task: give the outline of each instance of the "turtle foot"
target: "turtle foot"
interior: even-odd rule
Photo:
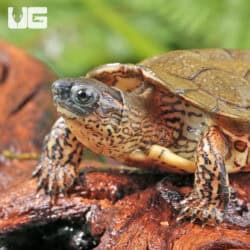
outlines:
[[[179,214],[177,217],[177,221],[182,221],[186,219],[192,220],[190,222],[200,221],[203,226],[208,225],[216,225],[220,224],[223,220],[224,216],[224,209],[220,208],[218,202],[214,202],[203,199],[199,196],[195,190],[190,193],[184,197],[181,194],[165,184],[164,180],[158,183],[157,189],[160,193],[162,198],[174,208]]]
[[[50,159],[46,157],[44,157],[36,168],[32,175],[33,177],[37,177],[38,179],[37,189],[38,191],[42,189],[44,190],[46,194],[50,194],[51,198],[55,198],[60,194],[66,194],[74,184],[78,178],[78,174],[75,166],[71,164],[64,164],[66,165],[57,164]]]
[[[212,226],[220,224],[223,220],[224,216],[224,214],[223,210],[218,208],[216,203],[210,202],[204,199],[202,199],[194,192],[192,192],[188,195],[181,201],[180,202],[177,207],[180,212],[177,218],[177,222],[186,219],[191,219],[191,222],[200,221],[202,222],[202,225],[212,225]]]

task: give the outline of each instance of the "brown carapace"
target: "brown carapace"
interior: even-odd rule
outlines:
[[[228,178],[228,173],[250,170],[250,51],[215,49],[206,50],[176,51],[148,59],[137,65],[127,64],[110,64],[101,66],[88,73],[85,78],[73,78],[57,80],[53,85],[52,90],[55,104],[62,117],[56,122],[44,143],[44,148],[40,163],[33,175],[39,178],[38,189],[42,188],[52,196],[66,192],[75,182],[78,175],[77,168],[82,158],[83,146],[91,150],[132,166],[179,173],[195,173],[194,187],[192,192],[183,199],[178,205],[180,212],[179,219],[185,218],[198,219],[205,223],[214,224],[221,222],[230,200],[231,191]]]

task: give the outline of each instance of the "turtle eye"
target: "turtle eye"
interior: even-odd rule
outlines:
[[[89,95],[85,92],[87,91],[85,91],[81,89],[82,90],[78,90],[77,95],[78,100],[82,100],[80,101],[84,100],[86,100],[91,96],[87,96]]]
[[[73,99],[77,104],[84,105],[90,105],[96,102],[97,98],[97,93],[90,89],[79,89],[73,93]]]

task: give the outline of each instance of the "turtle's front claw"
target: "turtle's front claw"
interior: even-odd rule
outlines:
[[[56,164],[51,160],[46,157],[41,160],[39,164],[31,176],[39,178],[38,179],[37,190],[44,189],[45,193],[50,195],[51,197],[55,197],[62,193],[63,194],[67,193],[74,184],[78,176],[77,172],[76,167],[70,164],[60,165],[61,164]]]
[[[223,220],[224,214],[222,210],[218,208],[217,208],[216,204],[209,203],[207,200],[201,199],[200,198],[195,192],[192,192],[184,198],[180,203],[179,206],[180,212],[177,218],[177,222],[188,218],[191,219],[191,222],[197,221],[197,220],[201,221],[204,225],[216,225],[220,224]]]

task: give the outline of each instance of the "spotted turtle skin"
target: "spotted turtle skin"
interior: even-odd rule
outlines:
[[[78,176],[78,166],[82,158],[82,150],[86,147],[97,153],[104,155],[131,166],[166,172],[173,172],[182,174],[189,173],[195,173],[194,186],[193,191],[174,207],[180,211],[178,220],[189,218],[213,225],[222,222],[228,206],[232,198],[232,190],[229,184],[228,173],[250,171],[250,51],[226,49],[203,49],[201,50],[173,51],[162,55],[147,59],[137,65],[116,63],[103,65],[89,72],[85,77],[60,79],[53,83],[52,89],[54,101],[58,111],[62,116],[54,125],[50,133],[45,139],[43,152],[39,164],[34,172],[34,176],[38,178],[38,189],[42,188],[53,197],[66,192],[74,185]]]

